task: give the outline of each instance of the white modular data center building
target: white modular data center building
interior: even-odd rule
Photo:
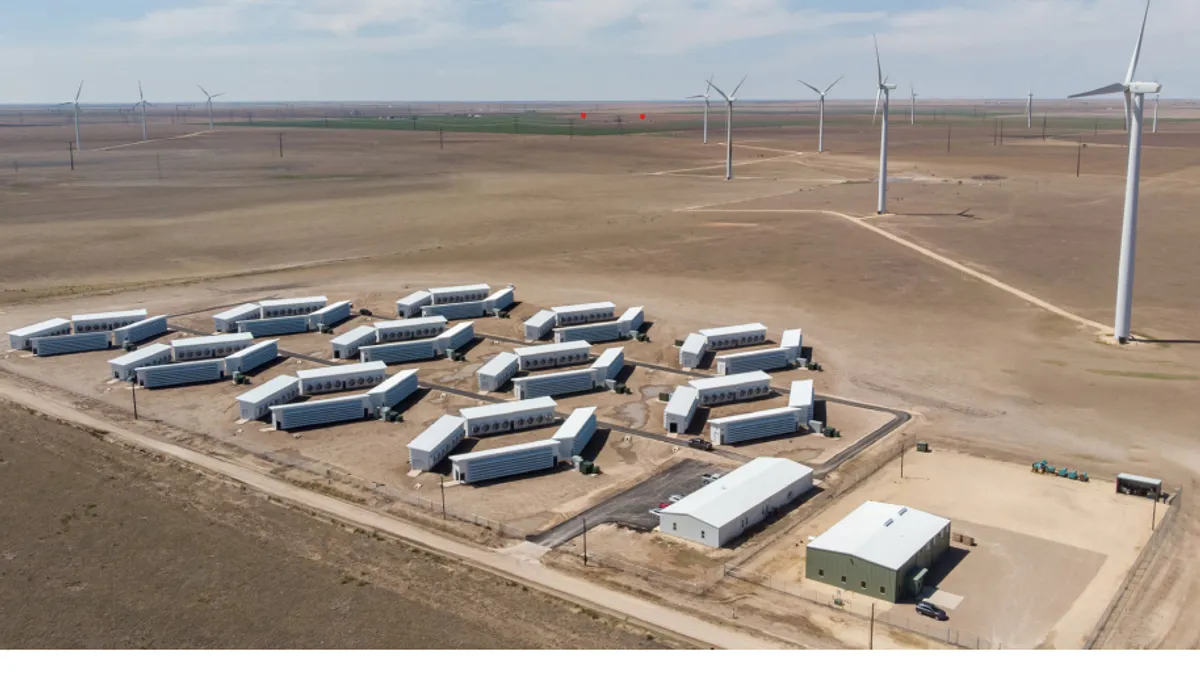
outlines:
[[[698,392],[700,405],[708,406],[724,404],[765,397],[770,394],[770,376],[764,372],[758,371],[735,375],[691,380],[688,384]]]
[[[430,471],[451,452],[466,437],[465,420],[458,416],[443,415],[408,444],[410,466],[417,471]]]
[[[302,394],[306,395],[369,387],[382,383],[386,377],[386,366],[383,362],[373,361],[361,363],[298,371],[297,376],[300,381]]]
[[[479,406],[462,409],[459,414],[465,421],[465,429],[468,436],[477,437],[551,425],[555,423],[555,401],[548,397]]]
[[[519,360],[519,366],[521,370],[529,371],[582,364],[591,360],[590,352],[591,344],[585,341],[568,342],[518,348],[514,350]]]
[[[766,341],[767,327],[760,323],[747,324],[699,330],[699,334],[707,338],[708,343],[707,348],[711,350],[717,350],[734,348],[760,344]]]

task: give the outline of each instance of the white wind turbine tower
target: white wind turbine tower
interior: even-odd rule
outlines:
[[[1155,93],[1155,102],[1153,114],[1153,120],[1152,133],[1157,134],[1158,118],[1158,114],[1160,94]]]
[[[81,94],[83,83],[81,80],[74,102],[66,102],[60,105],[73,105],[74,114],[75,147],[77,150],[81,149],[80,138],[80,123],[79,118],[80,110],[79,101]]]
[[[1121,344],[1126,343],[1130,337],[1133,286],[1140,174],[1144,98],[1146,94],[1159,94],[1162,85],[1154,82],[1138,82],[1134,80],[1142,46],[1150,4],[1147,0],[1143,21],[1125,80],[1090,91],[1069,96],[1074,98],[1117,93],[1123,93],[1125,100],[1126,124],[1130,131],[1127,177],[1114,324],[1114,335]]]
[[[135,111],[140,105],[141,109],[141,117],[143,140],[144,141],[148,140],[147,133],[146,109],[150,104],[145,100],[142,85],[140,81],[138,82],[139,90],[139,101],[134,106]]]
[[[915,108],[917,95],[913,86],[910,81],[910,125],[915,125]]]
[[[818,152],[823,154],[823,130],[824,116],[825,100],[827,93],[845,76],[841,76],[823,90],[819,90],[811,85],[801,80],[797,80],[819,95],[819,129]]]
[[[703,144],[708,144],[709,112],[710,114],[710,94],[712,86],[711,81],[712,77],[710,77],[704,94],[693,95],[688,97],[690,99],[703,99],[705,104],[703,123]]]
[[[207,98],[207,109],[209,121],[209,130],[213,130],[213,121],[212,102],[214,98],[224,95],[223,93],[211,94],[201,86],[197,85]]]
[[[732,132],[733,110],[737,93],[747,77],[743,77],[741,81],[733,90],[731,94],[727,95],[719,88],[709,80],[709,84],[714,89],[725,99],[727,106],[727,136],[726,147],[727,151],[726,180],[732,180],[733,176],[733,153]]]
[[[1033,110],[1033,94],[1031,89],[1028,94],[1027,101],[1027,128],[1032,128]]]
[[[880,97],[883,101],[881,131],[880,167],[877,214],[882,214],[886,212],[887,167],[887,160],[888,138],[890,91],[895,89],[897,85],[888,83],[882,71],[877,44],[877,39],[873,36],[877,61],[878,88],[876,97],[875,114],[879,113]]]

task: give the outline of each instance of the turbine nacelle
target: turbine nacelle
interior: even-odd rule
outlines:
[[[1127,91],[1133,94],[1158,94],[1161,90],[1162,86],[1160,83],[1148,82],[1132,82],[1127,85]]]

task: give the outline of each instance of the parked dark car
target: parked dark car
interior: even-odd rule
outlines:
[[[711,451],[713,447],[712,443],[702,438],[694,438],[689,440],[689,447],[707,451]]]
[[[940,621],[944,621],[948,620],[948,615],[943,609],[927,601],[922,601],[916,604],[915,609],[918,614]]]

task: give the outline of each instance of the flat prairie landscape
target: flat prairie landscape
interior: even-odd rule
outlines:
[[[1197,487],[1200,392],[1200,240],[1190,216],[1200,195],[1200,123],[1175,118],[1146,140],[1134,312],[1135,343],[1117,347],[1103,333],[1111,325],[1127,153],[1118,123],[1088,130],[1053,121],[1047,139],[1010,114],[1003,146],[994,139],[994,117],[892,118],[888,215],[875,215],[878,133],[866,109],[826,128],[825,154],[817,154],[812,124],[735,128],[735,181],[724,181],[723,127],[703,146],[698,129],[580,136],[300,127],[183,125],[152,119],[150,143],[132,123],[87,124],[72,172],[66,147],[72,128],[59,124],[0,127],[10,166],[0,166],[0,321],[6,331],[56,315],[146,306],[152,315],[196,313],[270,295],[323,294],[380,310],[414,289],[457,283],[517,284],[518,319],[551,305],[609,299],[620,308],[644,304],[653,342],[638,358],[674,366],[673,341],[706,326],[762,321],[772,333],[798,326],[825,371],[817,375],[818,393],[910,411],[916,437],[966,454],[1018,463],[1046,459],[1103,476],[1129,472],[1164,478],[1170,491]],[[213,625],[208,636],[111,630],[82,638],[88,622],[121,624],[77,611],[78,632],[0,620],[0,643],[141,646],[263,645],[252,627],[304,609],[294,631],[275,633],[280,645],[309,646],[313,626],[346,607],[351,621],[398,615],[397,602],[427,602],[417,582],[396,583],[387,603],[367,592],[356,564],[312,560],[372,545],[319,524],[290,522],[267,546],[228,546],[232,557],[186,596],[137,609],[146,621],[187,604],[196,618],[213,611],[199,599],[244,602],[245,625]],[[56,495],[20,526],[5,524],[3,548],[94,546],[101,542],[55,543],[89,522],[87,490],[104,490],[128,515],[154,510],[127,546],[146,551],[171,544],[158,530],[262,527],[232,515],[210,526],[202,509],[156,509],[162,496],[115,488],[92,469],[66,470],[94,451],[33,453],[26,445],[51,442],[39,424],[6,410],[7,463],[0,465],[4,511],[40,493]],[[1162,547],[1109,627],[1103,645],[1115,647],[1196,647],[1200,638],[1200,580],[1185,554],[1200,542],[1200,506],[1186,493],[1171,543]],[[500,628],[493,615],[462,615],[437,600],[444,621],[462,621],[453,633],[404,632],[382,619],[365,635],[345,625],[327,638],[333,646],[469,646],[549,646],[537,628],[558,622],[574,646],[641,646],[646,636],[619,628],[567,629],[557,604]],[[174,560],[150,581],[126,560],[107,574],[59,560],[46,582],[44,603],[129,577],[169,587]],[[0,377],[26,377],[99,400],[103,374],[69,383],[38,376],[39,361],[7,353]],[[255,567],[288,565],[312,579],[300,598],[255,576]],[[478,580],[480,594],[501,608],[515,593],[502,582]],[[17,556],[0,582],[9,601],[39,599],[15,588]],[[236,494],[233,503],[264,519],[262,503]],[[285,606],[258,599],[251,587],[289,597]]]

